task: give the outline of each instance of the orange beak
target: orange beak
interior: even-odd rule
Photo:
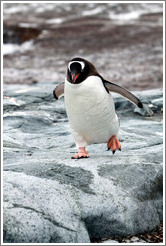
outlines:
[[[80,74],[81,73],[75,75],[75,74],[70,75],[72,76],[72,78],[73,83],[75,83],[77,79]]]

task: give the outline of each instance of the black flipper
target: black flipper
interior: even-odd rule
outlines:
[[[117,93],[121,95],[133,103],[140,108],[143,108],[143,104],[142,103],[136,96],[126,89],[122,87],[111,82],[107,81],[103,79],[104,86],[110,91]]]
[[[53,94],[55,99],[58,100],[62,95],[63,97],[64,91],[64,82],[60,84],[54,89]]]

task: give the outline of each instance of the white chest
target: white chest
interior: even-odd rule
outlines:
[[[90,76],[83,82],[79,84],[72,84],[65,80],[65,104],[68,117],[73,136],[80,135],[86,138],[87,144],[94,143],[102,142],[106,142],[110,137],[110,133],[111,135],[113,131],[117,133],[119,127],[117,124],[117,117],[115,111],[113,99],[111,95],[106,90],[103,85],[103,83],[99,77],[95,76]]]

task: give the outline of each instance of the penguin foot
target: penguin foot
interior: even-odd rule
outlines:
[[[78,159],[85,158],[89,158],[89,154],[85,149],[85,147],[80,147],[77,154],[72,157],[72,159]]]
[[[107,143],[107,147],[109,151],[111,148],[112,154],[113,152],[113,155],[118,148],[121,152],[121,145],[116,135],[113,135],[109,140]]]

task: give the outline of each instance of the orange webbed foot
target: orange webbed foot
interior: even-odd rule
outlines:
[[[116,135],[113,135],[109,140],[107,143],[108,150],[110,150],[111,148],[112,154],[113,152],[113,155],[118,148],[121,152],[121,145]]]
[[[85,147],[80,147],[77,154],[72,157],[72,159],[76,159],[85,158],[89,158],[89,154],[85,149]]]

